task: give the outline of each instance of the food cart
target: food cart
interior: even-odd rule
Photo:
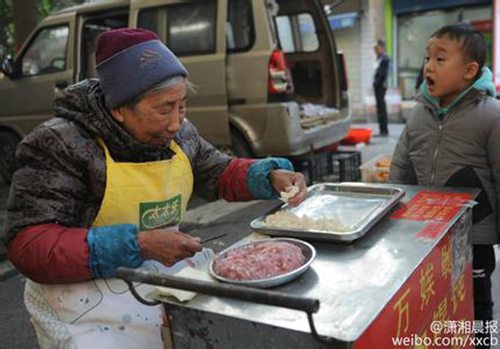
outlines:
[[[223,292],[217,294],[217,283],[214,289],[193,286],[199,293],[194,299],[186,303],[162,299],[169,316],[172,341],[175,348],[365,348],[450,347],[473,348],[468,343],[473,334],[470,325],[473,321],[472,280],[472,251],[469,233],[471,226],[471,208],[476,192],[471,189],[424,188],[413,186],[397,186],[405,192],[404,198],[364,234],[351,242],[309,241],[315,248],[318,254],[309,269],[295,280],[268,290],[256,290],[258,294],[240,296],[231,292],[231,286],[223,285]],[[131,280],[173,286],[162,278],[142,273],[123,277]],[[220,226],[199,230],[200,234],[220,234]],[[266,301],[265,292],[271,293],[267,300],[281,295],[280,302]],[[228,237],[234,233],[225,225]]]

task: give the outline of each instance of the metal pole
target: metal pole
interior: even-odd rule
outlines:
[[[116,277],[125,280],[127,283],[132,282],[137,282],[186,290],[209,295],[229,298],[263,304],[277,306],[285,308],[304,311],[308,313],[316,313],[319,308],[319,300],[310,298],[299,297],[281,292],[257,289],[248,287],[207,282],[168,275],[141,270],[119,267],[116,272]]]

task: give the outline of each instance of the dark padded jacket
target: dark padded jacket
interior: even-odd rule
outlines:
[[[39,126],[22,141],[17,150],[17,164],[19,169],[14,175],[7,207],[6,240],[8,241],[20,230],[27,226],[44,223],[56,222],[69,227],[90,227],[100,207],[105,187],[106,176],[105,157],[102,149],[95,140],[99,137],[104,140],[114,160],[120,162],[143,162],[171,158],[175,153],[168,147],[161,149],[139,143],[116,123],[105,107],[101,88],[98,80],[86,80],[68,88],[55,101],[55,117]],[[195,127],[186,119],[175,139],[190,160],[195,179],[194,188],[196,194],[208,199],[215,199],[218,195],[218,179],[230,161],[229,157],[221,153],[199,136]]]

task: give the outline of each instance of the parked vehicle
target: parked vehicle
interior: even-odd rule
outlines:
[[[38,124],[52,116],[52,105],[56,92],[77,81],[96,75],[94,56],[98,35],[106,30],[122,27],[144,27],[152,30],[178,55],[189,71],[197,91],[189,97],[189,118],[209,142],[242,156],[262,157],[269,155],[291,156],[304,154],[340,141],[347,133],[350,123],[350,116],[345,71],[342,54],[337,53],[333,36],[319,0],[110,0],[102,2],[80,5],[57,12],[43,20],[28,38],[15,58],[3,60],[0,82],[0,174],[6,179],[10,178],[14,164],[14,148],[21,138]]]

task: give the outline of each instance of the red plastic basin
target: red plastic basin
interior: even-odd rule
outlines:
[[[372,130],[369,128],[350,128],[348,133],[346,137],[341,141],[341,144],[346,145],[354,145],[360,143],[364,143],[369,144],[372,133]]]

